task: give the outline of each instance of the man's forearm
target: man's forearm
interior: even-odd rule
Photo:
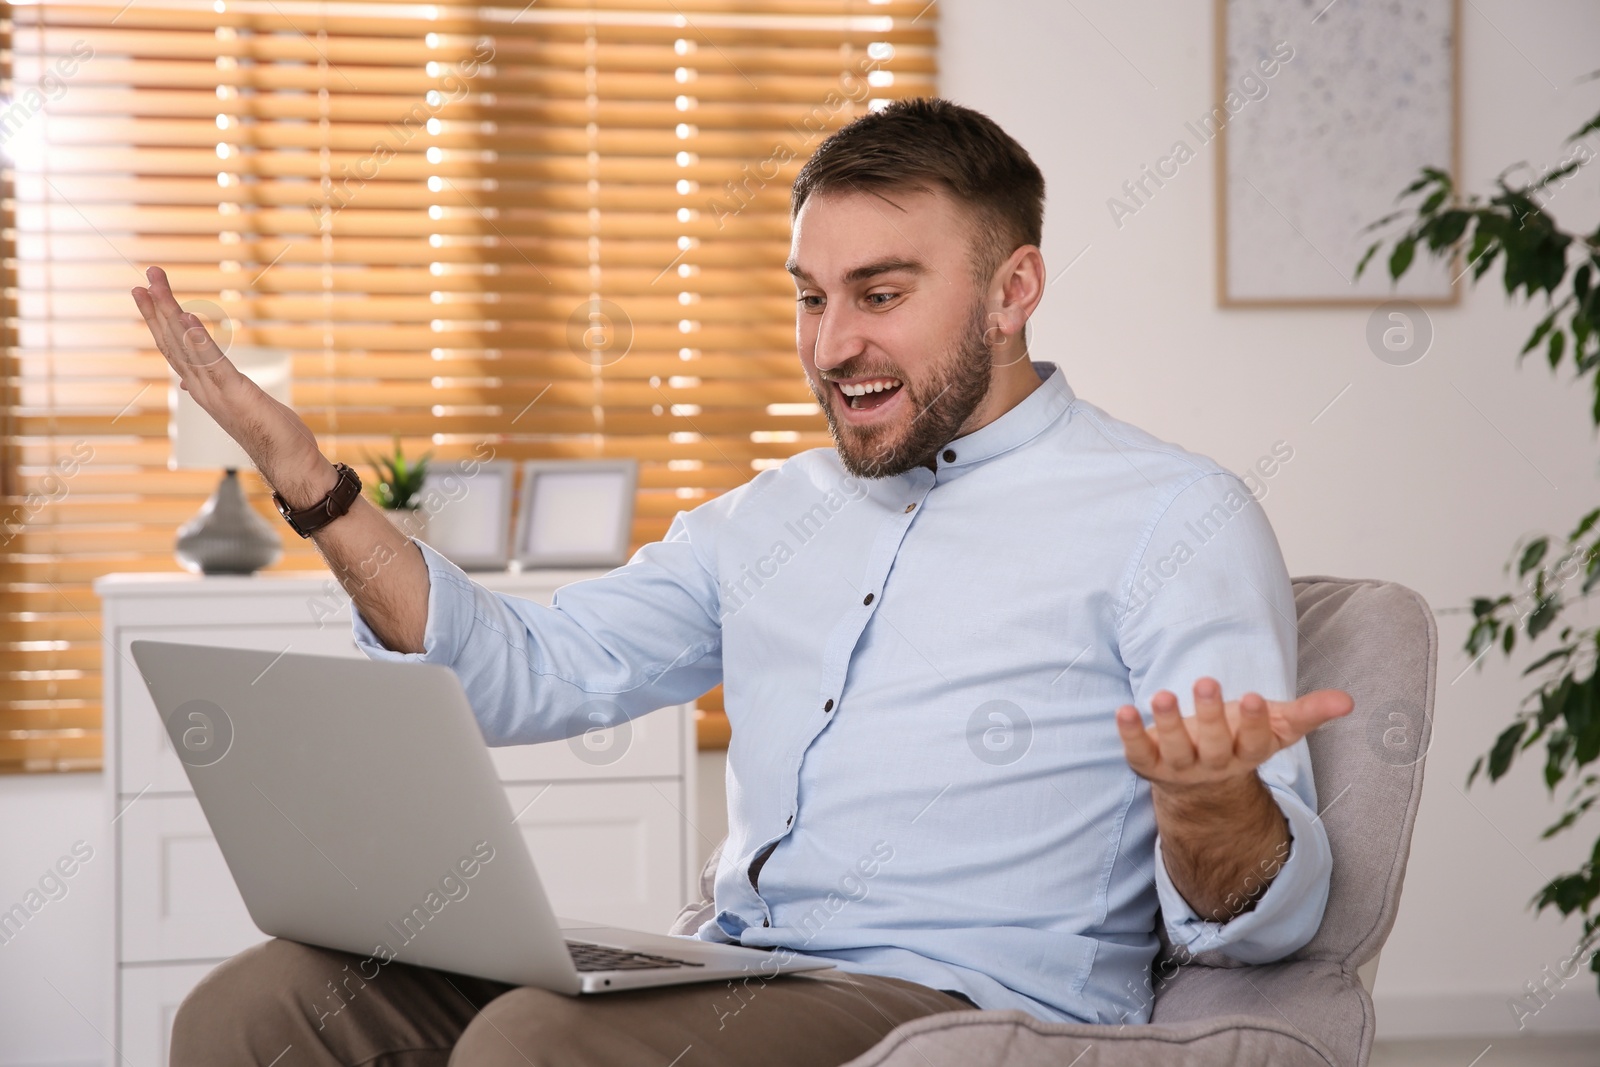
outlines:
[[[376,636],[389,649],[400,652],[422,652],[428,608],[429,576],[421,551],[364,497],[358,497],[347,513],[312,533],[313,542]],[[275,488],[295,509],[307,508],[323,498],[338,479],[331,464],[320,457],[322,463],[292,477],[280,475]]]
[[[1212,922],[1225,922],[1252,908],[1290,854],[1290,839],[1287,822],[1271,793],[1255,772],[1224,782],[1178,787],[1158,783],[1151,786],[1165,866],[1174,886],[1199,916]]]

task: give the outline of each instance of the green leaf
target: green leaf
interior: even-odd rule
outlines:
[[[1518,567],[1517,576],[1520,578],[1539,565],[1543,559],[1548,548],[1549,542],[1547,537],[1539,537],[1529,543],[1523,551]]]
[[[1518,743],[1527,729],[1529,723],[1525,720],[1519,720],[1503,731],[1496,740],[1489,754],[1488,761],[1488,772],[1491,781],[1496,781],[1506,773],[1514,756]]]
[[[1471,216],[1467,211],[1453,210],[1439,215],[1430,226],[1428,239],[1429,247],[1436,252],[1455,243],[1460,239]]]
[[[1504,652],[1509,655],[1514,647],[1516,629],[1512,626],[1507,626],[1504,631],[1502,642]]]
[[[1479,756],[1474,761],[1469,771],[1467,778],[1466,783],[1469,788],[1482,768],[1483,762],[1483,757]]]
[[[1553,311],[1541,320],[1523,347],[1520,354],[1525,355],[1539,345],[1549,333],[1555,322],[1557,313]]]
[[[1527,627],[1529,640],[1536,639],[1546,628],[1554,622],[1560,611],[1560,606],[1559,596],[1554,595],[1540,599],[1533,612],[1529,614]]]
[[[1577,541],[1590,531],[1600,519],[1600,508],[1596,508],[1584,516],[1568,537],[1568,541]]]
[[[1432,215],[1445,201],[1449,191],[1442,188],[1437,190],[1424,200],[1418,211],[1420,215]]]
[[[1415,248],[1415,238],[1409,234],[1397,242],[1389,261],[1389,267],[1392,279],[1398,280],[1409,268],[1414,258]]]
[[[1523,670],[1522,675],[1526,676],[1556,660],[1569,658],[1576,651],[1577,645],[1568,645],[1551,651]]]
[[[1565,342],[1566,336],[1564,332],[1558,329],[1551,333],[1548,348],[1548,356],[1551,369],[1557,368],[1565,349]]]
[[[1355,276],[1358,280],[1371,259],[1381,246],[1382,242],[1378,241],[1370,245],[1360,259],[1355,269]]]
[[[1600,114],[1598,114],[1567,139],[1567,144],[1578,140],[1590,133],[1600,129]]]

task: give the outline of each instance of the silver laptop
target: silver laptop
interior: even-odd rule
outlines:
[[[375,968],[393,960],[569,994],[587,993],[813,970],[834,965],[802,954],[773,952],[561,919],[554,915],[458,678],[445,666],[241,650],[141,640],[130,647],[253,921],[264,934],[369,956]]]

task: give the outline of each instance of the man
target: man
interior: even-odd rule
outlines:
[[[799,175],[791,196],[799,358],[837,447],[808,451],[674,520],[667,535],[606,576],[566,587],[549,608],[483,590],[427,546],[407,541],[363,501],[315,531],[316,544],[354,597],[357,639],[371,657],[444,662],[461,676],[490,743],[547,742],[583,731],[579,709],[607,699],[622,717],[689,700],[721,681],[733,730],[728,756],[729,834],[701,938],[827,956],[839,970],[744,984],[676,987],[577,1000],[394,964],[331,1017],[306,1009],[341,972],[342,954],[273,941],[218,968],[188,999],[175,1021],[173,1063],[265,1063],[288,1046],[302,1063],[521,1063],[838,1064],[864,1051],[901,1021],[944,1010],[1016,1008],[1050,1021],[1147,1022],[1158,911],[1175,945],[1259,963],[1293,952],[1318,928],[1331,869],[1303,735],[1353,706],[1337,689],[1295,698],[1296,639],[1290,581],[1266,516],[1238,479],[1209,459],[1161,441],[1076,397],[1057,365],[1029,360],[1023,327],[1043,295],[1042,176],[1024,150],[985,116],[939,99],[895,103],[829,137]],[[301,421],[236,373],[155,270],[133,296],[184,385],[246,449],[291,509],[312,509],[339,480]]]

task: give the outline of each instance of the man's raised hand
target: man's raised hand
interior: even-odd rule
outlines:
[[[312,432],[293,410],[276,400],[239,371],[210,336],[197,316],[183,310],[174,296],[165,272],[154,265],[146,271],[149,287],[134,287],[131,294],[159,349],[180,380],[180,385],[249,455],[265,479],[295,506],[306,507],[325,494],[335,481],[331,465],[321,455]]]
[[[1249,773],[1277,751],[1288,747],[1320,726],[1353,710],[1354,699],[1342,689],[1323,689],[1308,693],[1291,702],[1269,701],[1252,691],[1234,702],[1223,703],[1219,682],[1204,675],[1193,684],[1195,715],[1182,717],[1175,693],[1164,689],[1152,696],[1153,727],[1145,728],[1138,709],[1130,703],[1117,708],[1116,722],[1131,769],[1153,783],[1173,787],[1223,782]]]

